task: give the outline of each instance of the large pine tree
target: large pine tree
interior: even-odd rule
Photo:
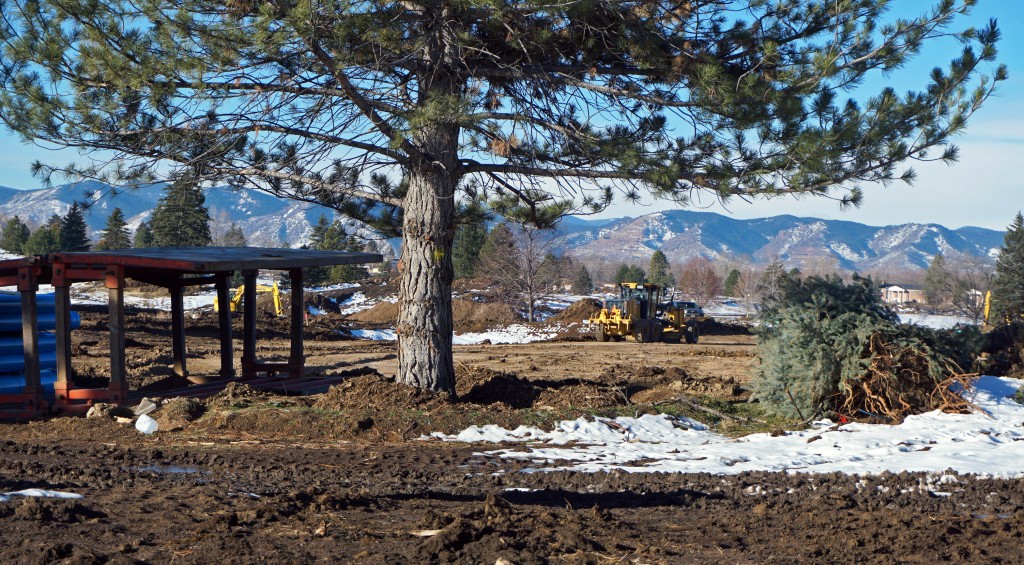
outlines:
[[[87,227],[82,209],[77,202],[74,202],[68,212],[60,221],[60,228],[59,249],[62,251],[74,252],[87,251],[90,246],[87,234]]]
[[[149,221],[149,227],[153,236],[153,247],[173,246],[208,246],[212,240],[209,227],[210,217],[201,188],[186,176],[175,181],[168,186],[164,195],[158,202]]]
[[[40,226],[34,231],[30,235],[24,246],[24,255],[42,255],[52,253],[61,250],[61,236],[62,220],[60,216],[53,214],[45,225]]]
[[[133,237],[133,242],[132,247],[137,248],[146,248],[154,246],[154,240],[152,231],[149,222],[142,221],[135,231]]]
[[[24,253],[24,247],[30,235],[30,230],[26,224],[16,215],[5,222],[3,228],[2,236],[0,236],[0,249],[8,253],[19,255]]]
[[[944,256],[940,253],[936,253],[931,262],[925,276],[923,290],[926,301],[929,305],[940,305],[950,299],[950,284],[951,275],[947,267]]]
[[[1020,320],[1024,313],[1024,218],[1019,211],[1004,236],[1004,243],[996,264],[996,275],[992,288],[992,311],[989,319],[994,322],[1001,320]]]
[[[326,215],[322,214],[311,231],[309,247],[316,250],[353,252],[362,251],[362,245],[354,236],[347,233],[343,224],[337,220],[332,222],[328,221]],[[330,267],[312,267],[305,270],[306,281],[310,284],[353,282],[366,278],[369,274],[365,267],[358,265],[339,265]]]
[[[225,232],[223,240],[223,245],[227,247],[247,247],[247,241],[243,230],[236,223],[232,222],[230,227]]]
[[[122,211],[119,207],[115,207],[112,211],[107,220],[106,226],[100,239],[94,247],[98,250],[103,250],[124,249],[132,247],[132,243],[125,219]]]
[[[472,278],[476,276],[481,250],[487,238],[486,216],[478,205],[475,209],[479,213],[473,214],[467,214],[467,218],[456,230],[453,242],[452,256],[454,274],[455,278]]]
[[[664,288],[675,287],[676,281],[667,258],[662,251],[657,250],[652,254],[647,277],[649,282]]]
[[[617,194],[634,201],[645,193],[685,205],[696,191],[720,198],[792,194],[829,195],[847,204],[860,201],[859,184],[914,178],[900,164],[917,158],[956,160],[949,142],[1007,74],[994,64],[999,33],[994,23],[962,33],[951,27],[975,2],[942,0],[925,15],[897,20],[886,15],[888,0],[696,0],[687,2],[590,0],[584,2],[497,0],[382,2],[275,2],[2,0],[0,35],[0,120],[24,137],[58,146],[103,150],[103,161],[58,167],[71,175],[121,181],[182,172],[329,206],[402,235],[398,381],[435,390],[455,391],[451,319],[452,245],[460,202],[483,195],[542,225],[574,210],[602,210]],[[929,43],[954,35],[964,50],[943,69],[930,64],[918,90],[898,94],[883,78],[907,65]],[[863,84],[886,84],[874,92],[849,92]],[[993,74],[972,85],[987,67]]]
[[[583,295],[590,294],[594,288],[593,280],[589,271],[586,266],[581,264],[574,275],[572,283],[571,292],[577,295]]]

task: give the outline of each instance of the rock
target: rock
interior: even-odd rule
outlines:
[[[101,418],[113,419],[117,417],[126,417],[131,418],[133,415],[132,410],[124,406],[115,404],[101,403],[95,403],[87,412],[86,417],[90,419]]]

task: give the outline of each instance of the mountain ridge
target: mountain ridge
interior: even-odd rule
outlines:
[[[1003,243],[1004,232],[971,226],[952,229],[933,223],[913,223],[872,226],[848,220],[827,220],[790,214],[743,220],[707,211],[665,210],[640,216],[605,219],[570,217],[559,223],[554,235],[559,246],[586,264],[646,264],[654,250],[662,250],[673,265],[680,265],[699,255],[713,260],[763,265],[777,258],[802,269],[870,272],[924,270],[937,251],[951,257],[967,257],[989,261]],[[97,239],[113,207],[121,207],[131,230],[147,219],[163,193],[164,183],[145,184],[130,188],[117,188],[93,180],[42,189],[21,190],[0,186],[0,216],[18,216],[32,227],[45,223],[53,214],[64,215],[74,201],[87,203],[86,221],[90,237]],[[336,212],[323,206],[282,199],[257,191],[242,191],[222,186],[203,189],[215,230],[224,231],[232,222],[241,227],[250,245],[276,247],[286,243],[294,247],[308,243],[312,227],[322,214],[332,221]],[[370,247],[390,258],[397,256],[399,242],[381,237],[357,220],[342,219],[349,231],[368,241]]]

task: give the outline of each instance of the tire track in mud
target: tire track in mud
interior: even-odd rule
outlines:
[[[895,562],[920,558],[1010,562],[1018,557],[1024,531],[1024,481],[903,473],[861,478],[835,474],[818,476],[751,473],[733,477],[631,473],[521,473],[523,463],[495,462],[473,454],[479,448],[418,442],[386,445],[185,442],[126,436],[110,442],[0,441],[0,491],[43,488],[83,493],[81,500],[29,499],[0,503],[0,559],[6,562],[126,562],[143,561],[208,562],[228,558],[239,561],[489,562],[538,563],[552,559],[582,562],[611,557],[660,562],[695,562],[787,560]]]

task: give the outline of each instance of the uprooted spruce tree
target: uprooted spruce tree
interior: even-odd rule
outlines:
[[[854,276],[849,285],[833,275],[803,279],[788,279],[778,297],[765,303],[761,315],[758,344],[759,367],[752,385],[752,398],[762,403],[771,413],[807,421],[827,415],[897,423],[908,415],[938,409],[959,411],[969,406],[953,389],[970,387],[969,376],[973,356],[982,344],[981,334],[972,326],[948,330],[939,330],[900,323],[899,316],[880,300],[878,289],[871,280]]]
[[[886,13],[885,0],[694,0],[680,3],[651,0],[418,0],[345,2],[334,0],[90,0],[0,0],[0,119],[27,140],[86,151],[87,163],[36,167],[44,179],[55,173],[105,180],[118,185],[174,174],[331,206],[402,240],[398,329],[399,381],[432,390],[454,391],[451,300],[453,234],[465,202],[482,198],[503,215],[549,224],[562,214],[601,210],[617,195],[629,201],[649,196],[685,204],[699,192],[717,198],[796,194],[827,195],[848,204],[859,202],[858,183],[912,179],[902,164],[913,159],[956,159],[949,142],[1006,75],[995,63],[997,28],[955,29],[973,0],[942,0],[916,18],[899,19]],[[889,88],[853,89],[899,70],[924,47],[946,40],[959,41],[957,57],[920,79],[920,89],[901,93]]]

